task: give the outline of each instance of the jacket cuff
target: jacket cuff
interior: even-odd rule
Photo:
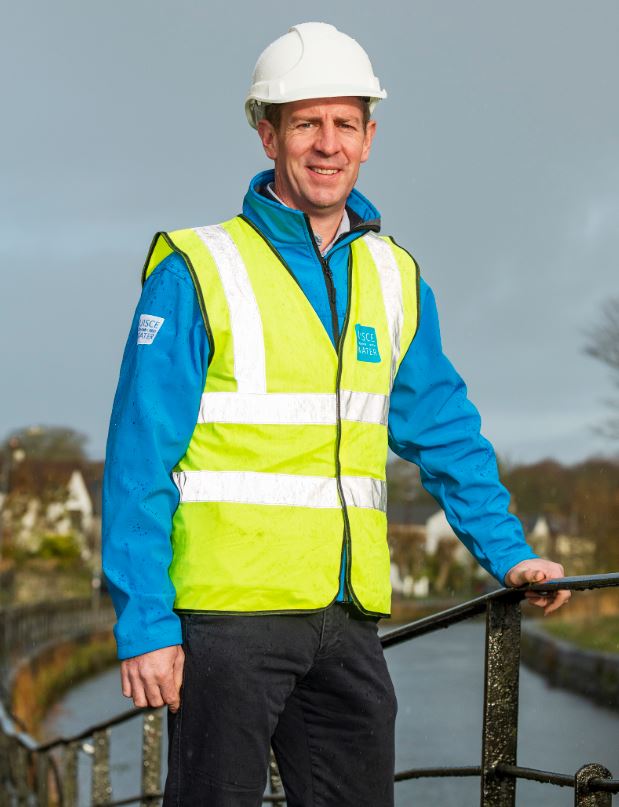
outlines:
[[[498,566],[496,576],[503,587],[509,587],[505,581],[505,577],[512,568],[518,564],[526,560],[536,559],[540,557],[540,556],[531,551],[516,558],[511,558],[505,563]]]
[[[178,645],[181,645],[183,641],[180,620],[176,626],[172,626],[164,631],[158,631],[156,636],[143,635],[133,640],[119,640],[116,635],[118,657],[120,661],[166,647]]]

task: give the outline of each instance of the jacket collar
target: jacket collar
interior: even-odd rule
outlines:
[[[310,230],[308,217],[301,211],[286,207],[268,195],[264,195],[262,191],[268,183],[274,181],[274,170],[259,172],[251,181],[243,202],[243,213],[263,234],[270,242],[283,246],[298,247],[309,244],[313,250],[313,237]],[[347,200],[346,207],[350,219],[351,231],[345,236],[341,236],[341,242],[349,242],[370,229],[376,232],[380,231],[380,212],[358,191],[354,188]]]

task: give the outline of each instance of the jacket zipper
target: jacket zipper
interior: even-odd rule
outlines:
[[[311,223],[308,214],[303,213],[307,229],[318,260],[320,264],[325,282],[331,313],[334,342],[336,350],[339,354],[339,343],[340,337],[336,306],[336,291],[331,270],[327,262],[318,247],[311,227]],[[341,238],[348,234],[343,234]]]
[[[339,331],[336,304],[336,292],[331,269],[317,246],[311,227],[308,214],[304,214],[309,233],[318,259],[322,269],[329,300],[334,338],[338,360],[336,378],[336,435],[335,458],[336,481],[342,512],[344,525],[343,538],[343,546],[346,550],[345,591],[361,611],[365,612],[354,593],[351,582],[351,534],[346,502],[344,497],[341,479],[340,447],[341,443],[341,399],[340,390],[344,339],[348,326],[351,302],[352,280],[352,251],[349,251],[348,264],[348,291],[346,312],[341,335]]]
[[[339,332],[339,325],[336,306],[336,291],[333,279],[332,271],[326,261],[321,257],[322,268],[330,305],[335,347],[339,350],[339,341],[340,337]]]

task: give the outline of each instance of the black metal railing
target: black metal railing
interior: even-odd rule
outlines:
[[[613,793],[619,793],[619,783],[604,766],[594,763],[584,765],[572,775],[518,766],[516,757],[518,730],[518,691],[520,660],[521,602],[526,590],[545,591],[568,589],[574,591],[619,586],[619,573],[582,577],[570,577],[517,589],[501,589],[384,634],[381,639],[385,649],[484,613],[486,617],[486,640],[482,748],[480,765],[454,767],[418,768],[395,773],[396,782],[428,777],[481,777],[481,807],[515,807],[516,780],[524,779],[546,784],[574,788],[575,807],[610,807]],[[162,710],[131,710],[73,736],[39,744],[18,729],[0,706],[0,807],[35,804],[74,807],[78,804],[78,758],[85,755],[92,760],[90,803],[94,807],[114,807],[127,804],[153,805],[161,802],[161,769]],[[141,794],[114,802],[110,774],[110,735],[112,728],[137,718],[143,720]],[[284,805],[285,800],[274,759],[269,766],[269,790],[262,803]]]
[[[515,807],[516,779],[527,779],[542,783],[575,788],[575,807],[610,807],[612,794],[619,793],[619,780],[614,780],[607,769],[595,763],[585,765],[572,775],[538,770],[517,765],[518,710],[521,616],[520,604],[526,590],[547,591],[566,589],[577,591],[619,586],[619,573],[566,578],[516,589],[501,589],[442,612],[419,620],[388,633],[382,637],[383,647],[387,648],[486,612],[485,671],[481,765],[477,766],[413,769],[396,773],[396,781],[438,776],[481,776],[481,807]]]
[[[110,601],[104,600],[94,609],[90,599],[73,598],[50,603],[44,602],[30,605],[8,606],[0,609],[0,683],[5,687],[10,677],[12,668],[16,661],[40,651],[43,646],[52,645],[64,639],[92,633],[99,630],[110,629],[114,622],[114,612]]]

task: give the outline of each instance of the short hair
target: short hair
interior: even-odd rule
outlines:
[[[282,104],[275,103],[265,105],[262,117],[268,121],[273,126],[276,131],[279,131],[281,123],[282,113]],[[371,117],[368,100],[369,99],[363,98],[363,125],[364,132]]]

